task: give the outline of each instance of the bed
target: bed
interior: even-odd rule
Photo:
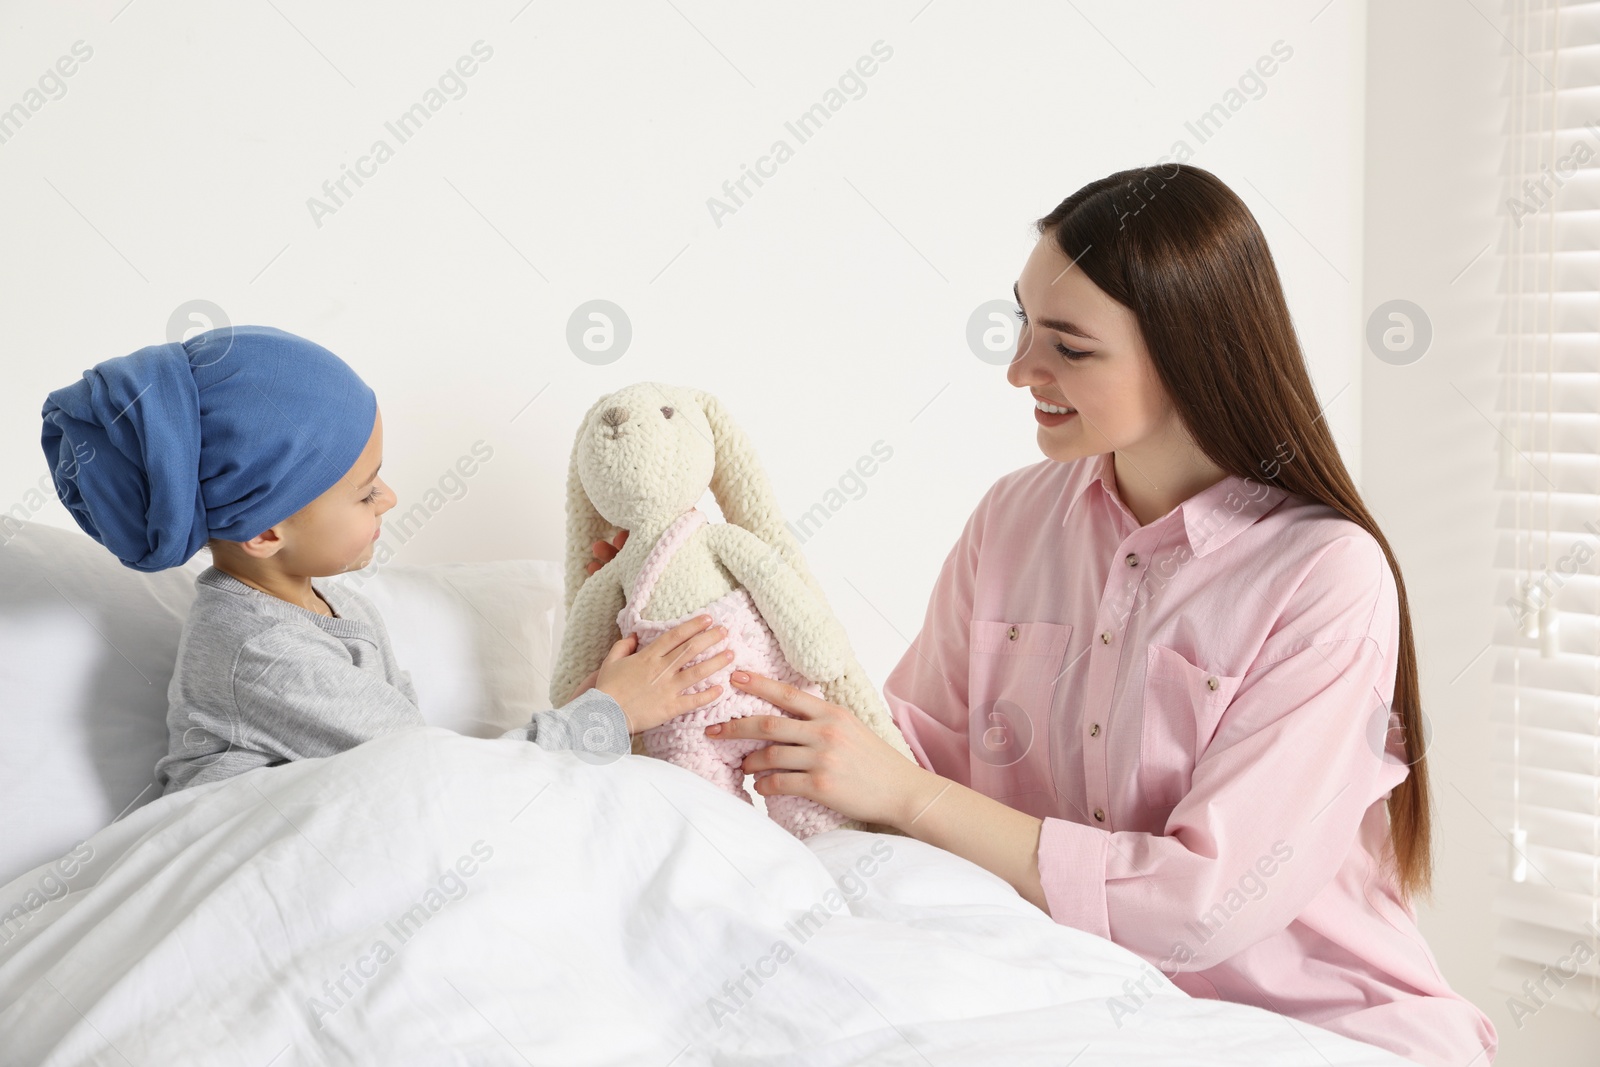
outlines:
[[[386,567],[345,578],[379,604],[429,723],[330,758],[266,768],[162,798],[151,774],[165,748],[165,690],[201,558],[159,575],[129,571],[78,531],[13,521],[0,525],[0,699],[7,710],[0,776],[8,823],[0,853],[0,1065],[579,1064],[699,1065],[1155,1064],[1390,1065],[1406,1060],[1265,1010],[1187,997],[1136,954],[1053,921],[987,870],[909,838],[837,829],[801,843],[747,805],[675,766],[636,755],[599,763],[494,736],[538,711],[561,626],[560,566],[538,560]]]

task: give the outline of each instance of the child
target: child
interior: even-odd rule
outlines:
[[[156,779],[168,793],[290,760],[328,756],[394,730],[425,725],[409,675],[396,662],[381,615],[357,590],[314,580],[366,566],[395,495],[381,478],[382,424],[374,393],[340,358],[314,343],[271,327],[244,326],[211,330],[182,343],[159,344],[99,364],[44,402],[42,443],[61,499],[82,529],[134,570],[157,571],[181,565],[209,545],[213,564],[196,577],[197,595],[183,628],[168,694],[169,753],[157,763]],[[726,664],[722,656],[680,669],[724,636],[705,615],[678,627],[634,653],[631,637],[620,640],[567,704],[503,735],[611,758],[630,752],[629,737],[717,698],[718,688],[685,696],[683,692]]]

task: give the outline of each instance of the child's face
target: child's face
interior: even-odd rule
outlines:
[[[370,562],[381,526],[381,517],[396,504],[396,496],[377,474],[382,458],[382,422],[380,410],[365,449],[345,477],[281,525],[285,528],[282,546],[274,557],[286,572],[308,577],[327,576],[360,569]]]

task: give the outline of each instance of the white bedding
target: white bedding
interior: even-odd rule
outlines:
[[[178,1065],[409,1064],[843,1065],[1012,1064],[1404,1064],[1392,1055],[1262,1010],[1186,997],[1134,954],[1054,922],[981,867],[911,839],[839,830],[800,843],[754,809],[671,764],[631,755],[601,766],[522,742],[476,739],[429,727],[374,741],[336,757],[269,768],[152,802],[95,835],[69,855],[0,887],[0,1064]],[[1127,996],[1129,979],[1152,995]]]

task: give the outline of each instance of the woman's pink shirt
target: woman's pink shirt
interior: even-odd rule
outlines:
[[[1052,919],[1114,941],[1142,956],[1192,995],[1256,1005],[1390,1050],[1419,1062],[1457,1067],[1492,1062],[1498,1036],[1487,1017],[1446,983],[1388,867],[1386,796],[1409,773],[1399,724],[1390,720],[1399,646],[1398,598],[1386,557],[1372,535],[1329,508],[1254,479],[1228,476],[1143,527],[1118,496],[1111,452],[1065,463],[1049,460],[1006,474],[983,496],[941,569],[919,633],[884,685],[890,710],[922,766],[1043,820],[1037,853],[1042,885]],[[1121,1008],[1137,1011],[1137,992]]]

